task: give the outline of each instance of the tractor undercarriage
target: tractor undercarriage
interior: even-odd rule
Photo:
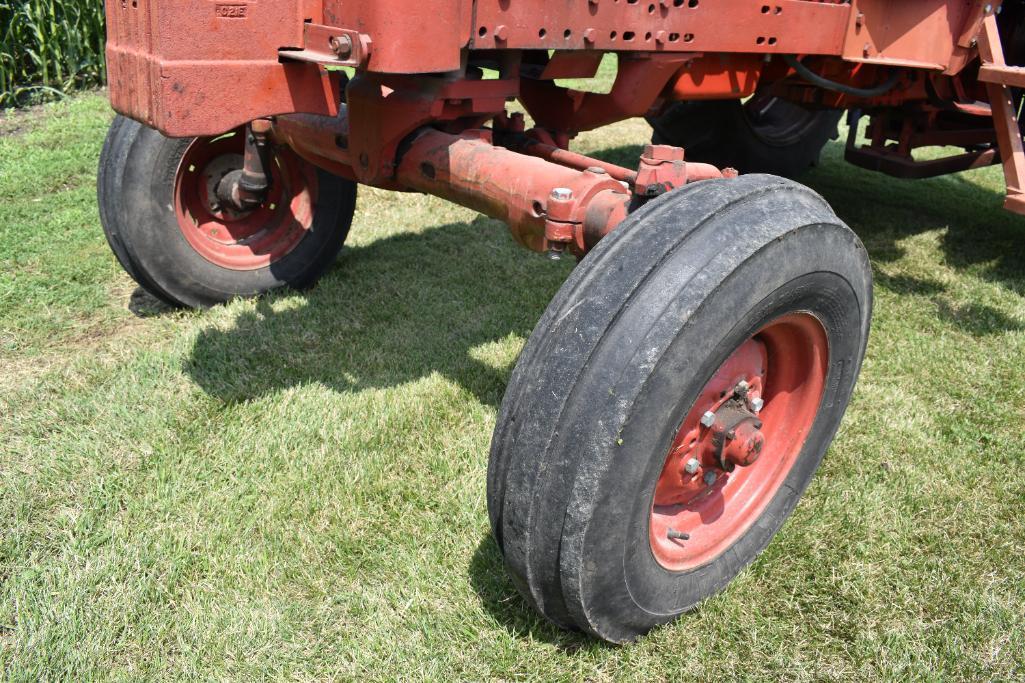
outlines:
[[[1002,163],[1008,209],[1025,215],[1025,158],[1019,121],[1025,72],[1025,3],[958,0],[578,0],[312,0],[180,2],[122,0],[107,3],[109,83],[116,118],[101,157],[99,201],[105,231],[116,257],[141,286],[173,305],[202,307],[284,286],[309,287],[332,266],[349,230],[358,184],[445,198],[507,223],[516,241],[534,251],[582,258],[523,349],[497,420],[488,469],[488,505],[493,531],[516,586],[551,621],[621,643],[674,618],[723,586],[762,550],[792,510],[827,449],[850,398],[866,348],[872,304],[871,270],[864,247],[819,195],[787,179],[814,163],[846,110],[851,124],[844,157],[854,164],[900,177],[922,178]],[[633,168],[570,151],[575,135],[633,117],[647,117],[655,133]],[[570,89],[565,79],[593,79],[610,53],[616,57],[616,77],[607,93]],[[924,157],[915,151],[938,146],[954,150]]]

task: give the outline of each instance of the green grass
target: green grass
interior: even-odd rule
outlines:
[[[864,239],[877,277],[875,318],[867,361],[844,425],[804,499],[769,549],[720,595],[634,646],[613,648],[546,625],[516,595],[487,531],[484,487],[488,442],[505,384],[525,338],[571,267],[516,248],[501,224],[432,198],[362,189],[351,244],[319,288],[196,312],[167,312],[138,295],[105,246],[94,204],[94,167],[110,115],[100,94],[47,106],[35,117],[0,124],[0,679],[504,679],[615,680],[1025,679],[1025,370],[1025,220],[1001,211],[1000,170],[919,182],[900,182],[842,164],[837,144],[806,179]],[[621,160],[635,158],[647,126],[633,120],[581,138],[577,148]]]

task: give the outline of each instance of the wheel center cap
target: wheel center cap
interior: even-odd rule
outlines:
[[[715,421],[711,427],[715,455],[722,469],[728,472],[739,466],[744,467],[752,464],[758,459],[765,444],[765,437],[761,431],[762,423],[756,415],[748,409],[745,399],[738,396],[723,403],[715,412]]]

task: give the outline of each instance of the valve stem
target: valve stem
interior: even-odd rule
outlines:
[[[689,540],[690,536],[689,534],[675,530],[676,529],[669,528],[667,532],[667,536],[669,539],[680,540]]]

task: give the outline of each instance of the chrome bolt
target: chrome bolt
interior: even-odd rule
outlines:
[[[689,474],[694,474],[698,470],[700,466],[700,461],[696,458],[691,458],[685,462],[684,468],[685,472]]]
[[[716,421],[716,417],[714,413],[710,411],[706,411],[701,417],[700,422],[703,426],[707,427],[711,427]]]
[[[573,197],[572,189],[561,187],[553,188],[550,194],[551,199],[558,201],[570,201]]]
[[[703,480],[705,485],[710,487],[716,482],[717,478],[716,473],[709,471],[704,474]]]
[[[759,397],[757,397],[750,400],[750,406],[751,410],[755,413],[759,413],[764,405],[764,400]]]

